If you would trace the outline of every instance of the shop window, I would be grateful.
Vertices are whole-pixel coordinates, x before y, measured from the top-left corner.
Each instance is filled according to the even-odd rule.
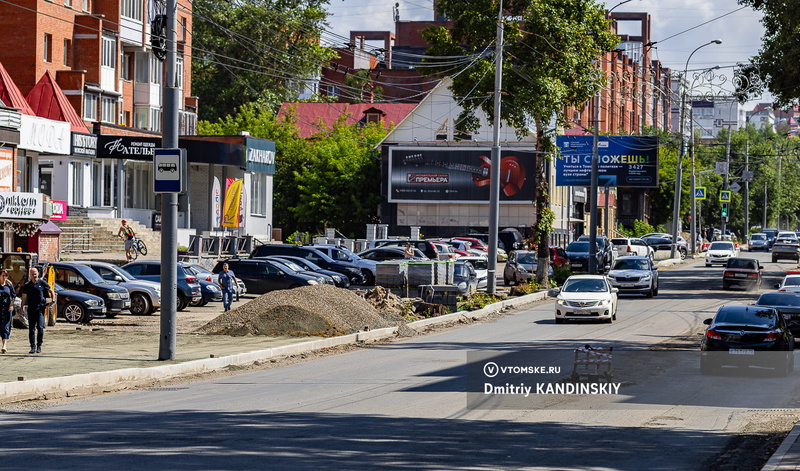
[[[251,177],[250,204],[250,208],[251,214],[265,215],[267,211],[267,174],[253,173]]]
[[[83,206],[83,192],[84,188],[83,181],[83,162],[70,162],[71,169],[72,185],[71,199],[70,204],[78,206]]]
[[[136,209],[145,209],[156,210],[156,196],[153,190],[152,162],[140,162],[130,161],[125,163],[125,191],[126,207]]]
[[[115,183],[114,160],[105,160],[94,161],[92,171],[93,192],[92,197],[92,205],[96,207],[108,207],[113,206],[114,199]]]

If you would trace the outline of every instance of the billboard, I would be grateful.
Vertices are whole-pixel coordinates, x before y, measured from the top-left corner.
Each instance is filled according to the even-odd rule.
[[[492,168],[490,148],[458,148],[390,147],[388,159],[389,173],[388,202],[488,202],[490,198],[490,180]],[[501,149],[500,170],[500,201],[505,202],[533,202],[535,191],[533,174],[536,167],[535,154],[532,150],[523,150]]]
[[[598,150],[599,158],[598,164],[599,186],[652,188],[658,186],[658,136],[599,136]],[[557,136],[557,144],[562,153],[556,160],[556,186],[591,186],[591,166],[593,150],[593,136]]]

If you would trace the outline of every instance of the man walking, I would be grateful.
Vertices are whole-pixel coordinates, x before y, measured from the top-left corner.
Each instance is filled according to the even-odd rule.
[[[229,311],[236,286],[237,281],[233,271],[229,270],[229,266],[228,263],[223,263],[222,270],[218,277],[218,283],[221,288],[224,311]]]
[[[29,332],[29,339],[31,347],[30,354],[37,353],[41,353],[41,348],[43,341],[43,333],[45,326],[44,311],[52,303],[53,293],[51,287],[43,280],[39,278],[39,273],[37,268],[31,267],[29,271],[29,279],[23,287],[21,301],[22,305],[27,307],[27,312]]]
[[[121,222],[121,226],[118,231],[118,237],[124,237],[125,250],[127,262],[131,262],[132,260],[131,251],[134,250],[133,245],[135,234],[131,227],[127,225],[127,222],[124,218]]]

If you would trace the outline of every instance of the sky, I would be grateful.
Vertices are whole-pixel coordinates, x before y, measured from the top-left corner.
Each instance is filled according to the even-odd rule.
[[[728,81],[723,87],[729,88],[732,68],[736,63],[749,61],[759,50],[764,29],[760,22],[761,14],[747,7],[743,8],[734,0],[632,0],[615,8],[622,0],[600,2],[615,12],[645,12],[651,15],[651,40],[657,42],[652,51],[652,58],[661,61],[663,67],[682,72],[690,55],[695,48],[716,39],[722,40],[722,44],[705,46],[692,56],[687,70],[699,70],[719,66],[718,73],[724,73]],[[393,10],[395,3],[400,3],[399,12],[401,21],[433,19],[433,0],[330,0],[328,11],[332,14],[329,19],[331,33],[348,38],[350,30],[363,30],[394,31]],[[750,102],[771,101],[771,96],[765,96]],[[715,79],[718,85],[722,79]]]

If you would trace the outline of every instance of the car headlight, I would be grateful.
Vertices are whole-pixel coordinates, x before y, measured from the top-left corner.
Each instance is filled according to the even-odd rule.
[[[207,285],[207,289],[212,292],[214,292],[221,291],[219,290],[221,289],[214,285]]]
[[[310,285],[316,285],[319,283],[315,280],[311,279],[309,280],[307,280],[307,284]]]
[[[462,281],[457,285],[460,290],[463,290],[467,288],[467,283]]]
[[[122,299],[122,297],[120,293],[115,292],[111,292],[109,293],[108,294],[108,298],[112,300],[117,300]]]
[[[566,301],[562,299],[558,299],[557,302],[557,304],[562,305],[567,305]]]
[[[616,279],[615,275],[612,275],[611,274],[607,275],[608,278],[612,280],[616,280]]]
[[[651,274],[645,274],[641,279],[643,281],[651,280],[652,276]]]
[[[348,267],[347,269],[348,273],[352,274],[353,275],[360,276],[361,274],[361,270],[357,268]]]
[[[611,301],[610,299],[606,299],[599,301],[599,305],[603,306],[608,305],[612,302]]]
[[[341,276],[336,275],[331,277],[337,282],[341,282],[342,280]]]
[[[103,301],[101,300],[95,300],[91,299],[86,301],[86,304],[90,306],[98,306],[103,305]]]

